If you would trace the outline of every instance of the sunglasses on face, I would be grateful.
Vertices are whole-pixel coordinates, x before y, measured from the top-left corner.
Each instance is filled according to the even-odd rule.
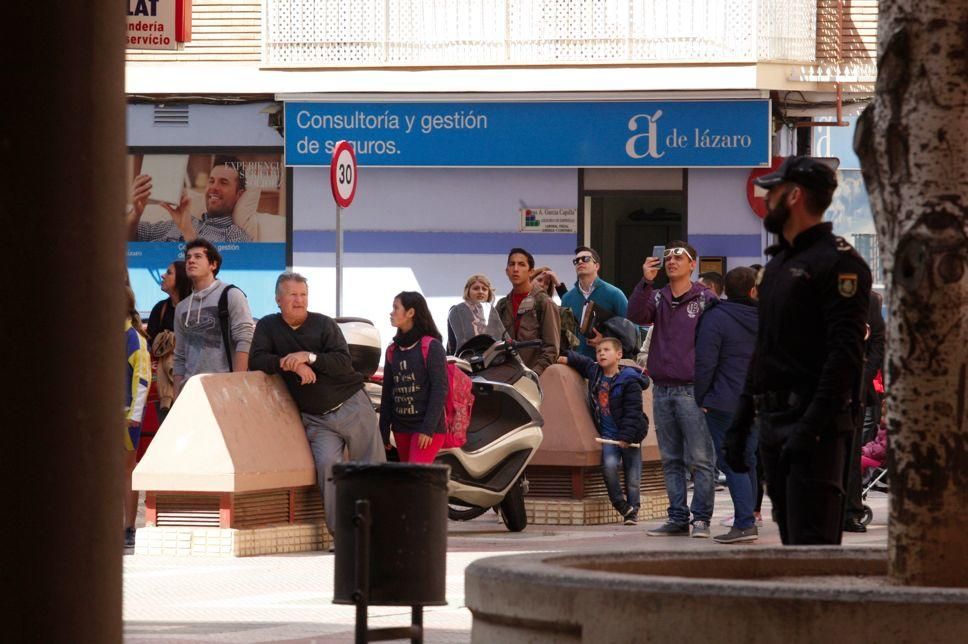
[[[592,255],[584,255],[576,257],[572,260],[573,265],[576,266],[580,263],[588,263],[593,261]]]
[[[674,248],[666,249],[663,254],[664,258],[668,258],[674,256],[678,256],[685,255],[691,260],[695,260],[686,248],[678,247]]]

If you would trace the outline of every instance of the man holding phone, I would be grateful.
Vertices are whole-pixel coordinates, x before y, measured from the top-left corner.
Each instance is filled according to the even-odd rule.
[[[692,282],[691,278],[697,262],[697,251],[684,241],[676,240],[668,243],[661,255],[648,257],[643,265],[643,280],[637,284],[629,300],[628,319],[638,324],[653,325],[651,344],[647,364],[648,372],[654,383],[653,406],[656,431],[669,503],[667,523],[646,532],[650,536],[687,536],[709,538],[715,491],[715,455],[711,437],[706,426],[703,412],[696,403],[694,391],[696,329],[701,315],[709,304],[719,298],[702,284]],[[694,489],[691,507],[686,505],[688,467],[694,468]],[[653,283],[663,264],[670,283],[657,291],[653,287]]]
[[[576,320],[581,321],[584,308],[590,302],[614,315],[626,317],[628,301],[624,293],[613,285],[606,282],[599,277],[600,257],[594,249],[586,246],[581,246],[575,249],[575,256],[572,261],[577,277],[574,287],[562,297],[562,305],[571,308]],[[577,334],[580,342],[577,352],[591,359],[595,359],[597,346],[603,335],[593,327],[588,338],[582,333]]]

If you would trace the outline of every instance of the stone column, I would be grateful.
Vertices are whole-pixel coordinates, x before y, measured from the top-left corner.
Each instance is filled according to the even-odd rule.
[[[968,181],[968,55],[965,48],[965,30],[968,23],[968,0],[882,0],[880,4],[878,75],[875,99],[859,120],[855,145],[860,158],[881,245],[889,303],[888,356],[885,372],[889,393],[890,485],[892,494],[889,536],[890,573],[902,584],[931,586],[968,586],[968,395]]]
[[[122,347],[124,261],[122,228],[125,194],[124,8],[115,0],[93,0],[88,2],[8,3],[4,15],[4,93],[0,108],[0,219],[3,223],[0,258],[0,361],[6,376],[0,394],[0,469],[4,499],[2,565],[4,603],[10,614],[4,621],[4,636],[11,641],[120,642],[121,636],[122,487],[121,475],[124,356]]]

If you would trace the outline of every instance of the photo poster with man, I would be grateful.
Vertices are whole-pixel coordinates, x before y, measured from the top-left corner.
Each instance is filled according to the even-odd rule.
[[[260,152],[245,151],[208,153],[194,150],[187,153],[172,152],[146,154],[134,153],[127,157],[128,202],[125,215],[128,272],[139,310],[146,313],[159,301],[168,297],[160,288],[162,276],[173,261],[183,259],[186,240],[196,235],[214,243],[224,259],[217,278],[237,286],[246,293],[253,315],[257,318],[277,311],[274,296],[275,279],[286,267],[286,241],[287,237],[285,169],[282,151]]]

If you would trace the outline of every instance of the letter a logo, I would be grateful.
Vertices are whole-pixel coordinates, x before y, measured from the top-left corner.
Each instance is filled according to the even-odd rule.
[[[665,152],[658,152],[658,131],[657,124],[658,120],[662,115],[662,111],[658,110],[654,115],[642,114],[635,115],[628,121],[628,129],[633,132],[638,131],[638,123],[639,119],[646,119],[648,123],[646,132],[634,135],[628,139],[625,148],[626,153],[630,158],[639,159],[647,156],[656,159],[663,157]],[[637,140],[643,138],[647,138],[647,147],[644,153],[640,153],[637,149]]]

